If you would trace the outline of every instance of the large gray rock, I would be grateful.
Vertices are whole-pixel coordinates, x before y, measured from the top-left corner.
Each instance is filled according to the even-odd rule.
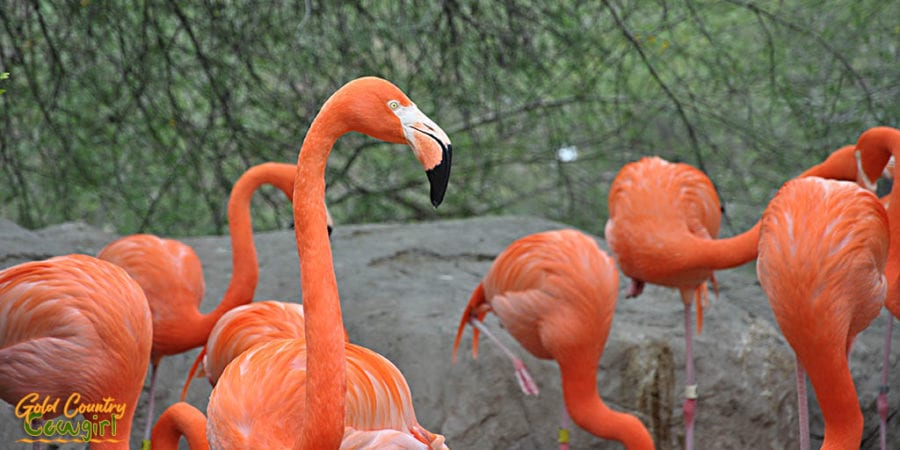
[[[532,217],[491,217],[408,225],[378,225],[338,226],[332,240],[345,324],[352,341],[382,353],[400,368],[410,384],[419,421],[433,432],[444,434],[451,449],[553,449],[562,401],[558,367],[551,361],[539,360],[520,352],[542,390],[538,397],[523,397],[514,379],[510,362],[489,342],[482,342],[479,359],[470,357],[471,330],[467,332],[457,364],[450,364],[452,344],[461,312],[471,292],[498,253],[516,239],[534,232],[565,227],[558,223]],[[706,309],[702,334],[694,338],[699,394],[695,439],[697,449],[770,449],[795,448],[797,426],[793,355],[775,325],[767,300],[757,284],[752,265],[718,274],[720,294]],[[659,449],[681,448],[684,351],[683,308],[676,291],[649,286],[641,297],[627,300],[621,295],[597,379],[602,397],[611,408],[637,415],[649,428]],[[72,225],[31,233],[0,222],[0,260],[5,268],[12,261],[78,251],[94,253],[113,236],[82,226]],[[260,282],[256,298],[299,302],[299,271],[292,231],[258,233],[255,239],[260,253]],[[877,447],[877,418],[874,400],[877,391],[885,317],[881,317],[855,343],[852,367],[866,420],[866,449]],[[186,238],[203,260],[207,291],[202,309],[209,312],[222,296],[230,276],[230,246],[227,237]],[[186,374],[199,349],[163,359],[157,396],[157,413],[177,400]],[[0,406],[0,442],[9,443],[22,436],[21,422],[16,420],[9,405]],[[622,448],[576,429],[572,436],[572,449]],[[187,400],[204,411],[210,388],[204,379],[194,382]],[[138,449],[144,419],[145,395],[139,406],[131,446]],[[822,435],[822,420],[813,398],[811,402],[813,435]],[[505,342],[519,350],[518,345],[498,327],[493,316],[487,320]],[[891,419],[889,435],[900,440],[900,420]],[[893,411],[900,402],[895,395],[892,400]],[[23,245],[6,247],[20,238]],[[620,280],[623,291],[628,279]],[[900,349],[900,337],[893,342]]]

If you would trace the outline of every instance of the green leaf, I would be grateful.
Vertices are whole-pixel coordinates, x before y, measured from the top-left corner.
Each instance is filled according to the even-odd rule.
[[[4,72],[0,73],[0,80],[8,79],[9,77],[9,72]]]

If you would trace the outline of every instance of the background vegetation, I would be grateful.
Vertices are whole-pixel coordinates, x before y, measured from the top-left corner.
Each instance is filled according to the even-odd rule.
[[[338,222],[408,221],[487,214],[522,213],[546,216],[602,234],[608,185],[622,164],[652,154],[697,165],[717,184],[730,221],[722,234],[738,232],[755,220],[780,183],[855,139],[866,127],[900,124],[900,2],[862,1],[637,0],[569,1],[508,0],[239,2],[158,0],[133,2],[6,0],[0,10],[0,74],[0,90],[0,215],[31,228],[76,219],[125,233],[144,231],[177,236],[225,232],[226,201],[231,185],[248,166],[266,161],[294,162],[305,131],[322,102],[343,83],[364,74],[390,78],[452,136],[455,150],[453,175],[445,204],[436,212],[429,206],[425,176],[406,150],[354,134],[341,139],[330,159],[328,201]],[[281,195],[267,189],[254,207],[257,230],[289,225],[290,209]],[[577,151],[577,160],[565,163],[557,156],[560,148]]]

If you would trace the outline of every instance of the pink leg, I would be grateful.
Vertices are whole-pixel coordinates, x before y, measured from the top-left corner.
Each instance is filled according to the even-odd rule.
[[[644,288],[645,284],[643,281],[633,278],[631,278],[631,282],[628,289],[626,293],[626,298],[633,298],[639,296],[642,292]]]
[[[539,391],[538,387],[533,380],[523,362],[508,348],[499,341],[482,322],[474,318],[470,318],[469,323],[483,333],[500,348],[513,363],[515,368],[515,376],[523,392],[527,395],[538,395]]]
[[[560,423],[560,428],[558,431],[558,436],[559,450],[569,450],[570,448],[569,444],[570,440],[569,417],[565,404],[563,404]]]
[[[692,351],[692,341],[693,329],[691,319],[691,303],[685,303],[684,321],[685,325],[686,378],[685,395],[685,399],[683,407],[683,412],[685,427],[685,450],[693,450],[693,432],[696,409],[697,387],[695,381]]]
[[[149,448],[151,434],[154,415],[155,391],[155,385],[157,377],[158,364],[152,364],[151,373],[151,377],[149,389],[149,397],[147,409],[147,421],[145,429],[144,438],[142,444],[142,448]]]
[[[887,396],[889,388],[888,380],[888,376],[890,360],[890,348],[893,324],[894,320],[892,314],[888,311],[888,320],[884,346],[883,366],[881,384],[877,401],[877,408],[880,419],[880,446],[881,450],[886,450],[886,422],[888,415],[888,400]]]
[[[796,376],[798,399],[799,434],[800,450],[810,450],[810,438],[808,418],[808,406],[805,371],[799,360],[796,360]]]

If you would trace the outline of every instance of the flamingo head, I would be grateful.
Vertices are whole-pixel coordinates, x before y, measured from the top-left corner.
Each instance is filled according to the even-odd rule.
[[[900,151],[900,130],[894,128],[881,126],[871,128],[861,134],[857,142],[855,154],[857,162],[858,176],[858,183],[874,191],[875,183],[884,171],[894,151]]]
[[[431,202],[436,207],[442,202],[449,180],[451,164],[452,146],[449,138],[445,132],[429,118],[398,88],[386,80],[374,77],[363,77],[350,82],[335,94],[331,101],[344,103],[342,111],[349,116],[346,123],[351,131],[356,131],[386,142],[408,144],[425,170],[431,186]]]

